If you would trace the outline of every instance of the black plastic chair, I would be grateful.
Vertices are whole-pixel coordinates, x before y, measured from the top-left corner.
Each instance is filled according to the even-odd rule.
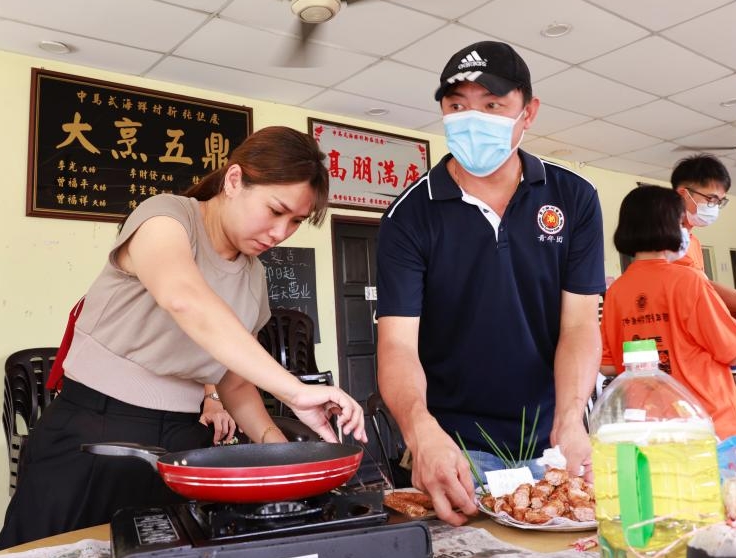
[[[318,371],[314,351],[314,325],[310,316],[297,310],[289,309],[272,309],[271,318],[259,332],[257,337],[262,346],[272,355],[275,360],[304,383],[311,384],[334,385],[334,381],[331,371]],[[263,393],[264,401],[271,414],[278,416],[291,413],[284,405],[269,394]]]
[[[58,349],[57,347],[24,349],[11,354],[5,362],[4,399],[2,418],[10,465],[9,492],[13,495],[21,471],[23,451],[28,434],[36,424],[42,412],[55,396],[56,392],[48,390],[45,386]]]

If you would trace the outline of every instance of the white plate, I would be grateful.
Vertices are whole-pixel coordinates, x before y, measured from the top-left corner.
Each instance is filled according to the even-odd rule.
[[[597,521],[590,521],[582,522],[560,517],[555,518],[544,524],[532,524],[519,521],[505,513],[497,513],[485,506],[479,500],[478,505],[480,510],[490,516],[492,520],[502,525],[527,530],[568,532],[587,531],[597,529]],[[480,488],[476,491],[480,496]]]

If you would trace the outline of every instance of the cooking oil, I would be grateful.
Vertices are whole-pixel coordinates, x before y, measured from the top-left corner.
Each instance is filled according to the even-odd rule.
[[[598,529],[601,554],[604,558],[686,558],[688,538],[696,529],[724,521],[724,507],[721,494],[716,442],[712,420],[692,394],[681,384],[658,369],[659,356],[655,340],[638,340],[624,343],[624,372],[614,379],[596,402],[589,419]]]
[[[669,547],[665,554],[668,558],[685,557],[687,541],[686,537],[699,527],[723,521],[724,515],[716,453],[716,441],[707,424],[660,422],[611,424],[602,426],[592,439],[597,521],[602,556],[613,558],[634,557],[627,543],[620,518],[621,512],[619,497],[617,444],[629,440],[638,440],[637,447],[649,463],[653,516],[653,533],[644,547],[635,547],[640,556],[653,556]]]

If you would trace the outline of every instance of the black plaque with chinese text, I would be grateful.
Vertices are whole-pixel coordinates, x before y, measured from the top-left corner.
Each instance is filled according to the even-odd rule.
[[[26,215],[44,217],[101,221],[120,221],[148,197],[164,192],[180,194],[206,174],[224,165],[230,152],[252,132],[252,108],[237,106],[33,68],[32,72],[27,205]]]
[[[268,287],[269,307],[274,308],[292,309],[298,310],[309,315],[314,323],[314,333],[315,343],[320,343],[319,323],[317,306],[315,258],[315,248],[285,247],[274,247],[259,256],[265,268]]]

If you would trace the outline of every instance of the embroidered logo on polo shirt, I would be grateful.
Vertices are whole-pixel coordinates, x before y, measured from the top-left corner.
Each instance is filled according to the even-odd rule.
[[[563,229],[564,223],[564,216],[562,212],[558,207],[551,205],[544,205],[539,210],[537,220],[540,229],[546,234],[557,234]]]

